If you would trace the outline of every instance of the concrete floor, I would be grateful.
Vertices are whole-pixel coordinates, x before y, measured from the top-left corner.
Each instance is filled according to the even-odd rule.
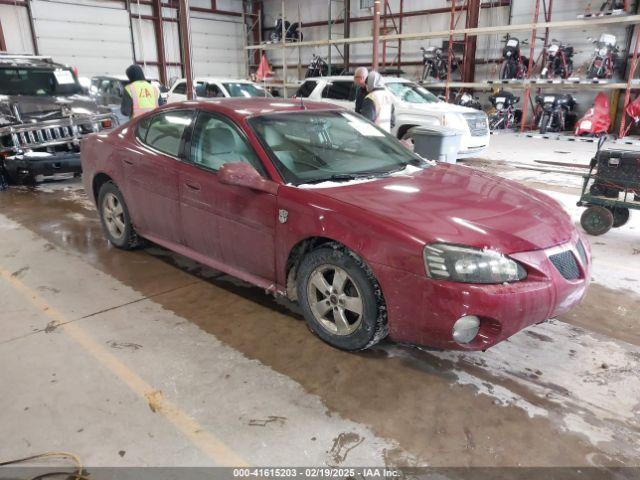
[[[77,453],[88,466],[327,465],[346,466],[615,466],[640,465],[640,242],[638,214],[627,226],[594,240],[594,282],[583,305],[564,317],[529,329],[484,353],[437,352],[385,343],[366,353],[348,354],[332,349],[310,334],[296,309],[234,279],[154,246],[130,253],[116,250],[105,241],[95,212],[77,180],[45,184],[34,189],[14,187],[0,194],[0,386],[1,460],[61,449]],[[516,162],[532,164],[535,156],[587,163],[594,146],[502,135],[495,136],[486,158],[469,160],[464,163],[520,180],[552,193],[571,210],[577,191],[574,177],[522,169]],[[513,160],[512,151],[524,152]]]

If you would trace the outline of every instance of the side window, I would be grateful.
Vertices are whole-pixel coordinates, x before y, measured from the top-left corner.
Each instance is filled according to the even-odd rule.
[[[353,82],[349,81],[334,81],[326,86],[322,93],[322,97],[331,99],[351,101],[355,101],[356,94]]]
[[[182,82],[178,84],[177,84],[174,89],[172,93],[179,94],[186,94],[186,82]]]
[[[298,97],[305,98],[309,97],[317,85],[317,81],[313,81],[307,80],[299,87],[294,97]]]
[[[193,116],[193,111],[168,111],[154,116],[147,120],[140,122],[137,131],[138,137],[145,143],[151,147],[159,151],[172,156],[177,157],[179,153],[182,139],[185,129],[191,124]],[[144,138],[141,137],[144,133]]]
[[[207,98],[224,97],[224,95],[218,85],[210,83],[206,83],[204,95]]]
[[[201,112],[198,116],[192,136],[190,158],[193,163],[213,170],[217,170],[226,163],[235,162],[243,162],[251,164],[263,175],[265,174],[262,164],[250,145],[244,140],[234,125],[212,114]]]

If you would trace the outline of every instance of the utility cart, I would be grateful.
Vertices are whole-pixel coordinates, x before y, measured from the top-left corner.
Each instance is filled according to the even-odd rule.
[[[581,224],[585,231],[592,235],[601,235],[609,231],[612,227],[617,228],[627,223],[632,209],[640,209],[640,151],[622,148],[618,145],[614,148],[602,148],[604,140],[600,142],[596,155],[591,162],[588,175],[585,175],[581,196],[577,206],[587,206],[581,217]]]

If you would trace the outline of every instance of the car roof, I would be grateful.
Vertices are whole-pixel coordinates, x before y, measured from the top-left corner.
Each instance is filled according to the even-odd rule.
[[[128,77],[125,75],[96,75],[91,77],[93,79],[106,79],[111,80],[128,81]]]
[[[243,79],[224,78],[218,77],[195,77],[194,80],[196,82],[208,82],[212,83],[214,82],[235,83],[254,83],[249,80]],[[186,78],[179,78],[174,82],[181,82],[186,81]]]
[[[14,67],[17,66],[25,68],[31,67],[36,68],[61,68],[66,69],[71,68],[67,65],[58,63],[53,61],[51,57],[45,56],[39,56],[27,54],[16,54],[0,53],[0,66],[10,66]]]
[[[330,81],[353,81],[353,75],[334,75],[332,76],[314,77],[305,79],[305,81],[317,81],[321,80]],[[410,80],[399,77],[383,76],[383,80],[386,82],[392,82],[411,83]]]
[[[218,111],[236,119],[248,118],[259,115],[283,112],[306,111],[312,110],[337,111],[345,110],[341,107],[323,102],[315,102],[297,99],[257,98],[242,98],[236,97],[234,98],[219,98],[195,101],[187,101],[169,104],[170,106],[197,108],[204,110]]]

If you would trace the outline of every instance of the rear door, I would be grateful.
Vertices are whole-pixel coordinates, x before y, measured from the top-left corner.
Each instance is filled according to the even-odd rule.
[[[262,174],[266,176],[263,166],[241,129],[225,116],[201,111],[198,115],[188,146],[188,162],[181,167],[180,177],[181,215],[187,247],[213,260],[221,262],[233,270],[271,281],[275,280],[275,232],[277,211],[276,196],[242,187],[223,184],[218,181],[218,170],[227,162],[245,162],[251,164]]]
[[[134,223],[141,234],[152,239],[178,245],[183,243],[180,221],[179,173],[185,134],[192,122],[194,110],[170,110],[148,117],[137,124],[136,131],[136,145],[125,153],[122,158],[125,177],[127,201]]]

